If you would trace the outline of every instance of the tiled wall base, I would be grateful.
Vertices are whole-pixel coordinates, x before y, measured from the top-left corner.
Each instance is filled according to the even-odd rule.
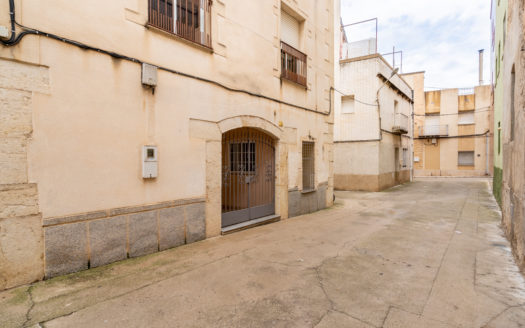
[[[312,192],[304,193],[298,190],[290,190],[288,193],[288,208],[289,218],[293,217],[314,212],[318,211],[322,209],[326,208],[326,202],[327,183],[323,183],[325,184],[320,184],[316,190]]]
[[[131,257],[136,257],[179,246],[188,243],[192,243],[206,238],[205,207],[205,199],[198,198],[134,207],[120,208],[65,217],[45,219],[44,224],[45,246],[45,277],[49,278],[111,263]]]

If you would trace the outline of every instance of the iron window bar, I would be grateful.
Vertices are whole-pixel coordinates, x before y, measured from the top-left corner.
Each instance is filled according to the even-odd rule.
[[[152,26],[180,37],[187,40],[201,45],[210,48],[212,47],[211,40],[211,10],[212,0],[149,0],[149,11],[148,24]]]
[[[281,78],[289,80],[302,86],[307,87],[307,55],[298,50],[293,47],[282,41],[281,42]]]
[[[302,163],[303,173],[302,171],[303,177],[303,192],[311,191],[315,189],[315,159],[314,146],[315,146],[314,142],[302,142]]]

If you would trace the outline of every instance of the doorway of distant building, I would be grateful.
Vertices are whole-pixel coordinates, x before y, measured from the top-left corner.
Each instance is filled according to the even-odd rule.
[[[249,128],[240,128],[224,133],[222,139],[222,228],[275,214],[275,143],[273,138],[260,130]]]

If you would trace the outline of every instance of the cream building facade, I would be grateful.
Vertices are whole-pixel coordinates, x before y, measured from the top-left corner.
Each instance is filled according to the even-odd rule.
[[[333,128],[332,89],[334,81],[334,17],[338,17],[338,1],[290,0],[241,1],[237,0],[135,0],[72,2],[68,1],[2,0],[0,4],[0,24],[11,31],[12,19],[16,19],[16,34],[9,33],[0,47],[0,125],[0,290],[41,279],[86,269],[200,240],[266,220],[284,219],[330,206],[333,200]]]
[[[334,157],[334,185],[336,190],[352,190],[379,191],[411,180],[412,130],[412,89],[379,53],[340,60],[340,81],[335,98]]]
[[[519,265],[525,268],[525,128],[525,28],[525,5],[523,1],[509,0],[507,13],[504,26],[498,26],[498,30],[505,30],[502,44],[505,55],[500,64],[500,89],[503,96],[502,125],[502,152],[503,174],[502,201],[503,226],[515,252]]]
[[[493,119],[492,90],[490,85],[479,86],[469,89],[449,89],[430,91],[425,92],[424,83],[424,72],[403,74],[404,79],[411,85],[414,91],[414,176],[456,176],[460,177],[492,175],[493,169]]]

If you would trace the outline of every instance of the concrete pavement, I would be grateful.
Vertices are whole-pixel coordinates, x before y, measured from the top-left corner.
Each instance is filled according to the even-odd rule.
[[[0,293],[0,327],[40,326],[45,327],[491,327],[525,327],[525,282],[514,261],[508,243],[501,233],[499,210],[488,189],[488,179],[425,179],[380,193],[338,192],[336,205],[328,210],[181,247],[152,255],[34,284]]]

